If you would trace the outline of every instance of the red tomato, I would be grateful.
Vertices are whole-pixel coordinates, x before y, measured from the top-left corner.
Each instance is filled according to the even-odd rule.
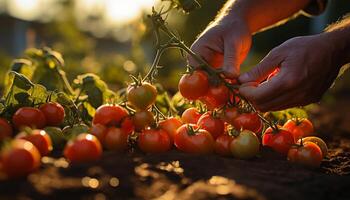
[[[98,140],[99,140],[101,144],[102,143],[104,142],[107,130],[107,127],[101,124],[93,124],[91,128],[90,129],[90,133],[95,136],[96,136]]]
[[[143,82],[142,85],[138,86],[129,86],[127,90],[127,98],[131,105],[140,110],[146,110],[155,102],[157,95],[157,91],[156,87],[155,87],[149,83],[145,82]]]
[[[227,134],[222,134],[216,139],[214,147],[215,152],[220,155],[225,156],[230,156],[231,154],[230,145],[231,143],[234,139],[234,137]]]
[[[65,157],[72,162],[84,162],[97,160],[101,157],[102,153],[102,148],[100,143],[97,138],[93,135],[89,134],[80,134],[74,139],[69,141],[66,145],[63,152]]]
[[[4,140],[3,139],[11,137],[13,133],[13,130],[11,126],[6,119],[0,118],[0,141]]]
[[[199,154],[208,154],[213,152],[214,148],[214,144],[215,142],[213,138],[209,132],[203,129],[198,129],[198,126],[193,124],[184,124],[178,129],[176,134],[174,140],[176,147],[180,150],[188,153]],[[189,128],[190,126],[195,130],[192,134],[191,130]]]
[[[175,117],[171,117],[169,118],[159,122],[159,127],[167,132],[170,138],[171,142],[172,143],[173,143],[174,137],[178,128],[182,125],[182,122],[176,118]]]
[[[299,164],[310,167],[319,167],[322,161],[322,154],[321,150],[319,146],[312,142],[306,142],[300,146],[296,146],[291,148],[288,153],[288,160],[291,162]]]
[[[280,153],[286,155],[291,147],[294,143],[294,139],[292,134],[288,131],[282,128],[278,128],[280,129],[276,132],[270,127],[264,132],[262,142],[263,146],[267,146]]]
[[[138,113],[137,111],[133,117],[133,122],[136,131],[140,131],[150,126],[155,123],[154,115],[149,111],[139,111]]]
[[[54,102],[49,102],[51,103],[46,103],[42,105],[41,105],[39,109],[42,111],[45,116],[47,125],[52,126],[58,126],[62,124],[64,120],[65,115],[65,111],[63,107],[59,104]]]
[[[161,129],[147,129],[142,131],[138,138],[138,145],[140,149],[144,152],[149,153],[161,153],[169,151],[171,147],[171,142],[170,138],[168,134],[165,130]]]
[[[53,149],[52,144],[52,142],[50,136],[43,130],[33,130],[29,132],[22,132],[17,135],[16,138],[22,139],[26,140],[30,142],[37,148],[41,155],[41,156],[45,156],[49,154],[52,150]]]
[[[203,96],[207,93],[209,86],[208,76],[207,73],[201,70],[196,70],[190,74],[186,74],[182,76],[179,82],[178,88],[182,96],[190,100],[195,100]]]
[[[225,123],[219,118],[215,117],[210,113],[205,113],[199,118],[198,123],[197,123],[200,128],[208,131],[213,137],[215,139],[219,136],[223,134],[225,130]]]
[[[305,119],[289,120],[284,124],[283,128],[284,128],[292,133],[296,142],[301,138],[303,137],[312,136],[314,132],[314,128],[313,125],[310,120],[303,118]]]
[[[229,107],[225,109],[224,110],[222,114],[222,119],[227,123],[232,125],[234,124],[234,120],[239,116],[239,113],[236,107]]]
[[[33,171],[39,168],[40,164],[40,154],[36,147],[30,142],[25,140],[19,139],[13,139],[11,143],[2,150],[1,155],[1,160],[3,165],[3,169],[6,174],[10,177],[18,177],[27,175]]]
[[[182,122],[184,123],[197,124],[198,121],[201,116],[201,115],[197,109],[195,108],[190,108],[186,109],[183,113],[181,117]]]
[[[107,130],[104,142],[105,147],[110,150],[118,151],[122,151],[128,148],[128,133],[124,132],[121,128],[118,128],[112,127]]]
[[[101,105],[96,111],[95,115],[93,119],[93,124],[101,124],[107,126],[119,126],[123,118],[128,116],[128,114],[127,110],[122,107],[118,105]]]
[[[310,137],[306,137],[298,140],[297,143],[297,144],[309,142],[312,142],[319,146],[321,150],[323,157],[326,157],[328,153],[328,149],[327,145],[321,138],[313,136],[308,136]]]
[[[131,116],[127,116],[129,117],[126,117],[122,120],[121,125],[122,126],[120,126],[123,131],[124,132],[128,134],[129,135],[133,133],[135,129],[132,117]]]
[[[206,95],[202,98],[201,99],[207,106],[211,110],[222,106],[226,104],[228,101],[230,96],[229,89],[223,84],[221,84],[217,86],[211,86],[208,91]]]
[[[237,130],[249,130],[255,132],[253,133],[257,133],[260,132],[263,126],[262,122],[259,117],[256,113],[242,113],[233,120],[233,124],[232,124],[235,128]]]
[[[18,129],[20,129],[27,126],[32,128],[36,128],[40,129],[45,127],[46,123],[46,119],[44,114],[43,113],[43,112],[36,108],[28,107],[23,107],[19,109],[18,109],[13,116],[12,119],[14,126]]]

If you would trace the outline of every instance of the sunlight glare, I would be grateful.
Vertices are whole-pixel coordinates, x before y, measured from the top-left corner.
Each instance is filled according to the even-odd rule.
[[[41,0],[12,0],[7,2],[8,7],[8,11],[12,16],[25,20],[33,20],[38,18],[41,14],[40,3],[41,5]]]

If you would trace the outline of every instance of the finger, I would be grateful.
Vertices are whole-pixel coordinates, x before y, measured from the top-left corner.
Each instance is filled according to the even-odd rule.
[[[293,91],[295,92],[290,92],[282,95],[276,98],[259,105],[256,105],[258,110],[263,112],[272,111],[277,111],[297,106],[302,104],[305,100],[305,95],[301,93],[299,92],[301,91]]]
[[[226,42],[224,45],[224,52],[223,69],[224,75],[228,78],[237,78],[239,75],[240,68],[238,67],[240,66],[239,59],[239,54],[235,45],[229,42]]]
[[[268,77],[268,75],[274,71],[280,64],[283,61],[284,57],[281,53],[276,50],[272,50],[261,62],[249,71],[243,74],[239,77],[239,81],[242,83],[249,82],[260,82]]]
[[[209,41],[204,44],[202,41],[197,41],[192,45],[191,49],[195,54],[199,55],[202,59],[215,68],[217,68],[222,65],[223,59],[222,50],[215,46],[211,46]],[[193,56],[189,55],[188,57],[189,65],[194,66],[199,66],[200,64]]]

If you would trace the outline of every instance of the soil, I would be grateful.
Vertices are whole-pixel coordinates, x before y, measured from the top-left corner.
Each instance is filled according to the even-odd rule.
[[[330,149],[329,154],[324,160],[319,169],[312,169],[290,164],[282,157],[268,149],[263,149],[259,157],[251,160],[239,160],[228,157],[221,157],[216,155],[198,156],[185,154],[174,150],[165,154],[157,155],[144,154],[137,151],[128,154],[106,152],[101,161],[92,163],[69,165],[63,158],[44,158],[42,169],[22,179],[0,182],[0,200],[25,199],[94,199],[98,200],[111,199],[158,199],[171,200],[250,199],[262,200],[267,199],[292,199],[305,200],[315,199],[319,200],[328,199],[350,199],[350,175],[350,126],[349,122],[350,114],[344,105],[350,101],[337,102],[337,107],[317,106],[312,112],[312,118],[321,137],[325,139]]]

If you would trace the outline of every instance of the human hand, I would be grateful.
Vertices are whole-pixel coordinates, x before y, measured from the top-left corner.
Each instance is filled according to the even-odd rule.
[[[324,93],[331,85],[337,76],[342,65],[337,49],[327,32],[318,35],[292,38],[281,45],[273,49],[261,62],[250,71],[240,76],[239,81],[243,84],[240,88],[240,93],[253,103],[259,111],[263,111],[280,110],[296,106],[302,106],[319,101]],[[267,78],[270,73],[274,71],[278,67],[280,67],[280,72],[269,80],[259,84],[259,83]]]

